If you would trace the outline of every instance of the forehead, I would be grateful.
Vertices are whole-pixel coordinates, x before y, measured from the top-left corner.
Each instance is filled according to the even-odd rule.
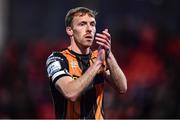
[[[73,22],[79,22],[84,21],[91,22],[95,22],[95,18],[91,15],[87,13],[76,13],[73,18]]]

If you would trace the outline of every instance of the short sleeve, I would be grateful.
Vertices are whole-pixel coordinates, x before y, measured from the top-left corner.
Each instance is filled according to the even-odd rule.
[[[62,54],[58,52],[53,52],[48,58],[46,62],[46,64],[48,76],[52,82],[53,83],[54,83],[61,77],[66,76],[70,76],[68,69],[68,63],[66,57]]]

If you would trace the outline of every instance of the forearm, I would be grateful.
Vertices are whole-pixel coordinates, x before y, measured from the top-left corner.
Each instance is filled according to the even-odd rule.
[[[66,77],[63,83],[59,83],[58,88],[60,88],[65,97],[66,97],[72,101],[76,101],[76,100],[80,95],[90,84],[93,80],[93,79],[98,72],[100,68],[102,65],[102,63],[97,61],[92,65],[92,66],[88,68],[86,72],[80,77],[75,80],[67,80],[67,79]],[[56,82],[63,82],[60,80],[58,81]]]
[[[107,64],[109,68],[110,74],[110,75],[112,79],[108,81],[112,82],[113,86],[114,84],[117,89],[118,87],[118,91],[120,91],[122,93],[126,92],[127,88],[127,81],[125,76],[123,72],[119,66],[113,54],[111,53],[113,52],[110,52],[108,57],[106,61],[107,61]]]
[[[112,85],[113,85],[117,88],[118,88],[121,93],[126,91],[127,89],[127,82],[126,78],[124,74],[118,65],[115,58],[114,57],[111,51],[111,36],[108,31],[108,29],[105,29],[105,30],[101,32],[103,33],[97,33],[95,39],[96,39],[96,43],[101,46],[102,46],[102,47],[106,52],[106,57],[107,55],[106,61],[108,65],[110,72],[110,74],[108,73],[106,71],[106,77],[108,78],[110,83],[112,83]],[[112,80],[109,79],[110,78],[110,75],[111,75]]]
[[[70,87],[70,91],[76,91],[77,96],[78,95],[83,91],[85,90],[83,89],[86,89],[93,80],[93,79],[99,70],[101,66],[101,63],[99,62],[95,62],[95,64],[94,64],[80,77],[76,80],[72,81],[69,85],[69,86],[73,86],[75,87]]]

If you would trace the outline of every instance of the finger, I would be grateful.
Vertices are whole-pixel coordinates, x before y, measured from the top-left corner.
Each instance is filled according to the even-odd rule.
[[[107,36],[103,34],[98,33],[95,35],[104,39],[108,40],[108,37]]]
[[[96,42],[96,43],[104,48],[104,49],[109,50],[110,50],[109,46],[101,42],[97,41]]]
[[[104,41],[105,40],[99,40],[101,39],[97,40],[96,42],[101,43],[103,44],[103,48],[104,47],[107,49],[111,49],[111,45],[110,44],[106,42],[105,44]]]
[[[110,42],[102,38],[96,37],[95,38],[96,40],[105,44],[109,46],[110,46]]]
[[[112,43],[110,42],[112,41],[108,40],[108,38],[101,34],[98,34],[98,32],[95,38],[95,39],[98,38],[106,39],[104,40],[106,41],[110,44]]]
[[[102,31],[103,34],[109,39],[111,39],[111,35],[109,34],[107,30],[106,31]]]
[[[111,40],[111,35],[109,33],[107,28],[103,31],[101,32],[106,35],[108,38],[109,39]]]

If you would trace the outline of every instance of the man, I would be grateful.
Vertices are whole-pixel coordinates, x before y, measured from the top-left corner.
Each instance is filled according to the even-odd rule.
[[[96,19],[95,21],[96,12],[84,7],[78,7],[70,10],[67,14],[65,20],[66,27],[66,31],[69,37],[71,42],[69,47],[61,51],[57,52],[53,52],[48,58],[46,63],[48,75],[50,79],[50,85],[54,102],[55,108],[56,118],[66,118],[97,119],[104,119],[103,101],[104,85],[105,80],[109,83],[120,93],[124,93],[127,89],[127,82],[125,76],[120,68],[117,63],[111,51],[111,37],[107,28],[101,33],[96,33]],[[91,51],[90,47],[92,46],[94,39],[99,46],[99,49],[95,51]]]

